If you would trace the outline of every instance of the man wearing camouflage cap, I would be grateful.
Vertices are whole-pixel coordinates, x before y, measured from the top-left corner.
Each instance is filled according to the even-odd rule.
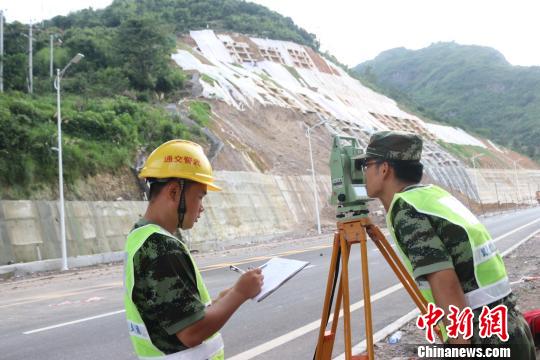
[[[473,312],[473,337],[465,340],[461,334],[456,338],[449,338],[443,326],[443,335],[449,344],[499,345],[510,345],[513,359],[535,359],[534,343],[529,329],[517,307],[515,297],[511,291],[503,261],[487,230],[465,206],[446,191],[434,185],[420,185],[423,167],[421,163],[422,139],[415,134],[396,131],[382,131],[373,134],[364,154],[359,157],[364,173],[368,196],[380,199],[387,212],[387,226],[398,248],[403,262],[415,279],[427,301],[435,304],[449,314],[451,305],[456,306],[460,311],[470,306]],[[504,342],[497,336],[482,338],[479,333],[479,318],[484,307],[491,309],[503,304],[507,309],[508,341]],[[443,320],[448,325],[446,315]]]

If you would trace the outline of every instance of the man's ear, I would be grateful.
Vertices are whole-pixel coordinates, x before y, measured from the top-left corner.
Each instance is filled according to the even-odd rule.
[[[179,183],[174,181],[171,181],[167,186],[167,194],[170,200],[171,199],[173,201],[179,201],[179,195],[181,191],[181,187]]]
[[[383,162],[380,168],[384,179],[387,179],[390,175],[391,169],[388,163],[389,162]]]

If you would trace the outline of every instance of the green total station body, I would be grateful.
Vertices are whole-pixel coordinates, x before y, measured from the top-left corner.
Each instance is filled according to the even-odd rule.
[[[368,214],[367,201],[371,200],[367,195],[361,164],[357,158],[362,152],[356,138],[336,135],[333,139],[333,144],[330,159],[330,164],[332,187],[331,204],[337,206],[336,219],[341,222],[348,221],[363,217],[367,217]]]

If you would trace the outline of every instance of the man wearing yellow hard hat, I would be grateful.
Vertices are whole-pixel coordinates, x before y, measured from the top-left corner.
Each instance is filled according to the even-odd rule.
[[[260,292],[263,280],[260,268],[252,270],[242,275],[233,287],[220,293],[218,299],[212,301],[196,265],[184,243],[173,235],[177,229],[191,229],[204,210],[202,202],[207,191],[221,191],[219,187],[215,185],[211,166],[200,145],[186,140],[171,140],[161,145],[150,154],[139,176],[147,180],[150,186],[148,207],[143,218],[136,223],[126,241],[125,278],[125,290],[124,299],[129,332],[136,353],[140,359],[224,359],[223,342],[219,331],[232,315],[247,299],[252,298]]]

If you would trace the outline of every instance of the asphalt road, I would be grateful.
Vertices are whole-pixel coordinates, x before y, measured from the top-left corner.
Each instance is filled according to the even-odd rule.
[[[122,267],[115,265],[88,269],[0,284],[0,359],[135,359],[127,333],[122,301]],[[197,261],[212,295],[233,284],[237,277],[236,273],[226,270],[228,264],[234,263],[241,267],[257,266],[273,255],[309,261],[311,265],[260,304],[248,300],[222,330],[227,359],[311,359],[316,343],[331,251],[332,234],[319,237],[200,256]],[[377,331],[414,309],[414,305],[374,245],[369,241],[369,260],[374,330]],[[480,219],[490,231],[501,253],[540,228],[540,207]],[[353,327],[353,345],[364,339],[359,246],[354,246],[350,261],[351,306]],[[334,355],[343,353],[342,329],[334,347]]]

